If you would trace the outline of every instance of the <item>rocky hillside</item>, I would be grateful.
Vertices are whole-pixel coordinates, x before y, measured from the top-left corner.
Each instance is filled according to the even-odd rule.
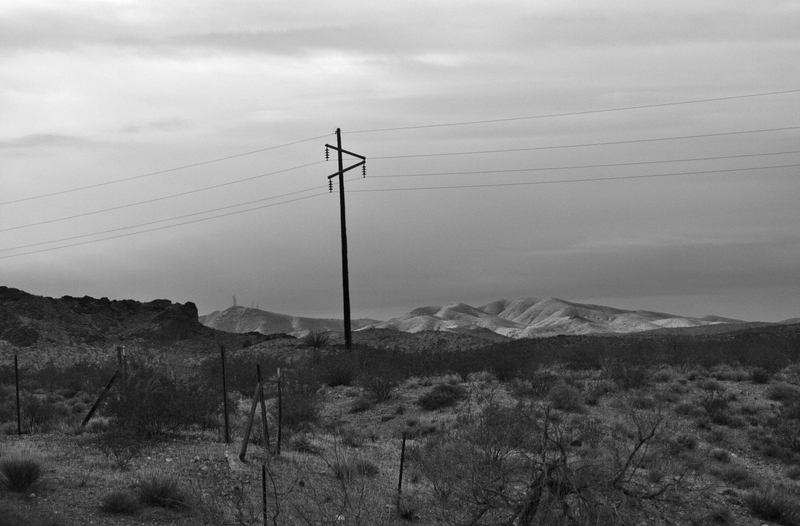
[[[125,341],[140,341],[152,346],[195,340],[221,341],[226,336],[204,326],[199,322],[196,306],[190,302],[182,304],[160,299],[144,303],[132,300],[110,300],[106,298],[98,299],[86,296],[81,298],[66,296],[59,298],[36,296],[17,289],[0,286],[0,341],[5,341],[18,348],[37,347],[41,348],[56,347],[67,348],[84,347],[97,347]]]
[[[523,338],[564,334],[625,333],[669,328],[673,329],[706,326],[729,323],[741,323],[740,321],[711,316],[702,318],[683,317],[670,314],[638,310],[632,311],[597,305],[575,303],[553,298],[526,298],[511,301],[499,300],[477,308],[461,303],[415,309],[407,314],[373,326],[375,328],[393,329],[408,332],[433,331],[458,331],[479,329],[490,330],[498,334],[513,338]]]
[[[234,306],[222,311],[216,311],[210,314],[199,317],[199,321],[204,325],[218,330],[236,333],[256,332],[267,335],[278,333],[285,333],[298,335],[312,330],[320,332],[327,331],[344,331],[343,320],[339,319],[324,319],[293,316],[239,306]],[[363,319],[351,320],[352,329],[357,330],[364,327],[381,323],[377,320]]]

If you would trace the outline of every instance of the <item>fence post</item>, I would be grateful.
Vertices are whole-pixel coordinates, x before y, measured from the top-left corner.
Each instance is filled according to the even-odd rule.
[[[228,404],[226,382],[226,369],[225,350],[224,345],[220,345],[222,373],[222,387],[223,401],[224,423],[225,428],[224,435],[226,443],[230,443],[229,418],[228,409]]]
[[[278,406],[278,427],[276,445],[276,455],[280,455],[281,448],[282,434],[282,381],[281,368],[277,368],[277,384]]]
[[[118,369],[113,375],[97,399],[80,426],[85,427],[109,391],[113,384],[119,373]]]
[[[400,503],[400,499],[402,491],[402,486],[404,466],[404,462],[406,441],[406,434],[404,431],[402,434],[402,439],[401,452],[399,474],[398,486],[397,497],[397,505],[399,511]]]
[[[264,433],[263,437],[265,442],[265,450],[268,455],[270,448],[270,444],[267,417],[266,406],[263,387],[263,381],[261,373],[260,364],[257,364],[257,373],[260,390],[260,397],[261,413]]]
[[[22,436],[21,425],[20,397],[19,379],[18,366],[18,357],[15,352],[14,359],[15,380],[16,392],[16,408],[17,418],[18,436]]]
[[[262,494],[263,516],[263,522],[264,526],[267,526],[268,519],[267,512],[267,498],[266,475],[266,468],[265,464],[262,464]]]
[[[256,384],[256,385],[246,426],[239,457],[239,458],[244,463],[249,439],[255,414],[256,409],[260,395],[260,382]]]

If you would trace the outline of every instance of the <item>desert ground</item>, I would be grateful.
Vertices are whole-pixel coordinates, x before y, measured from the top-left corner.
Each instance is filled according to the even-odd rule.
[[[0,525],[175,524],[255,525],[332,524],[451,524],[455,525],[596,524],[800,524],[800,365],[795,361],[797,331],[785,329],[777,336],[766,336],[763,328],[744,336],[620,338],[585,337],[491,342],[475,336],[433,332],[408,335],[391,331],[357,332],[353,351],[345,350],[335,335],[312,334],[304,338],[278,338],[227,352],[226,365],[230,441],[226,443],[220,354],[185,351],[177,361],[166,346],[150,350],[144,345],[126,355],[125,370],[87,425],[80,425],[119,364],[113,352],[93,354],[90,362],[58,366],[58,352],[22,367],[20,422],[16,417],[16,392],[9,346],[3,349],[0,464]],[[260,403],[256,408],[244,463],[239,457],[257,382],[256,367],[262,372],[266,434]]]

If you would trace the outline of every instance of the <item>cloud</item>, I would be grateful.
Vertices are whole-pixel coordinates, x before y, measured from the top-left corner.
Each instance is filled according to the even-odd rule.
[[[30,134],[12,139],[0,140],[0,150],[16,150],[37,149],[53,147],[68,147],[81,146],[91,143],[82,137],[53,134]]]

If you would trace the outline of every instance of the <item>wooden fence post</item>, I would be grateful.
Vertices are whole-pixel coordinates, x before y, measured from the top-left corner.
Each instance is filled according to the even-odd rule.
[[[14,359],[15,380],[16,392],[16,407],[17,419],[18,435],[21,436],[22,435],[21,424],[20,396],[19,378],[18,367],[18,357],[15,352]]]
[[[97,399],[80,426],[85,427],[109,391],[118,375],[120,370],[117,370],[113,375]]]
[[[277,384],[278,406],[278,425],[276,445],[276,455],[280,455],[281,448],[282,434],[282,381],[281,368],[277,368]]]
[[[226,364],[225,355],[225,350],[224,345],[220,345],[222,374],[222,387],[223,401],[224,423],[224,435],[226,443],[230,443],[229,419],[228,408],[228,404],[226,382],[226,372],[225,368]]]
[[[266,405],[263,388],[263,381],[261,373],[260,364],[257,364],[257,372],[258,380],[260,388],[260,400],[261,412],[263,427],[263,436],[265,444],[265,450],[268,454],[270,451],[270,445],[266,407]]]
[[[239,458],[244,463],[249,439],[255,414],[255,413],[260,396],[260,382],[258,382],[255,387],[252,401],[243,439],[239,457]]]

